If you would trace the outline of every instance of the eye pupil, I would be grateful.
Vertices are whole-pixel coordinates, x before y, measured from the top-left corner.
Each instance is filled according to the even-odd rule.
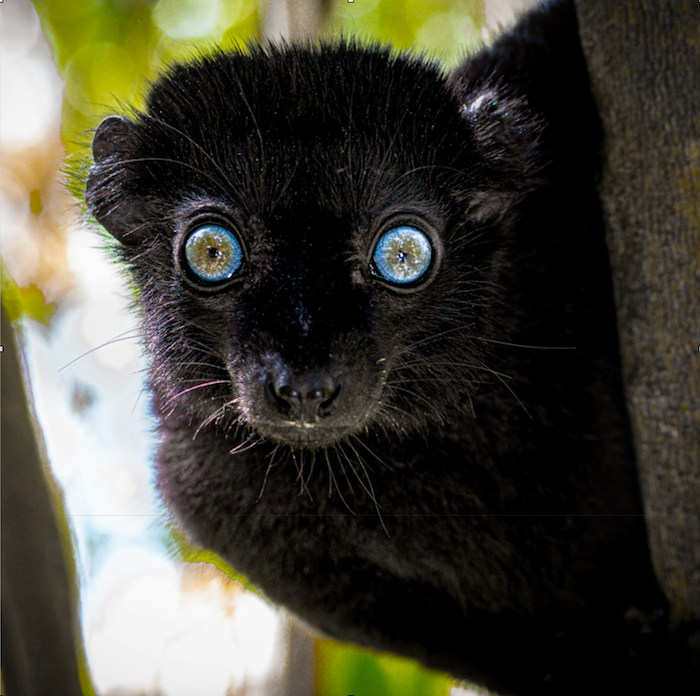
[[[188,236],[185,242],[183,257],[185,264],[198,280],[208,284],[214,284],[223,282],[233,277],[243,267],[243,250],[240,241],[233,232],[222,226],[214,224],[208,224],[197,228]]]
[[[406,225],[390,229],[380,236],[373,253],[373,263],[375,272],[380,278],[396,285],[409,285],[417,282],[425,276],[432,264],[433,254],[432,246],[427,235],[417,228]]]

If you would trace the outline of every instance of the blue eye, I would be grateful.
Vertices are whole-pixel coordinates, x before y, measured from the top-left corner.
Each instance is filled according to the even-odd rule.
[[[425,275],[432,263],[433,253],[432,246],[426,234],[413,226],[399,226],[389,230],[380,237],[376,245],[373,255],[373,261],[378,275],[385,280],[398,285],[412,284]]]
[[[207,224],[196,229],[186,240],[184,250],[184,259],[191,270],[199,279],[208,283],[217,283],[230,279],[243,265],[243,250],[241,244],[235,234],[224,227],[214,224]]]

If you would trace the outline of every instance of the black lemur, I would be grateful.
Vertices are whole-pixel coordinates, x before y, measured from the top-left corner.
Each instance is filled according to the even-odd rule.
[[[331,637],[405,655],[490,688],[518,694],[649,693],[659,661],[648,646],[666,606],[653,578],[621,384],[612,291],[595,182],[601,138],[570,1],[541,5],[501,38],[447,74],[433,62],[376,45],[368,47],[344,40],[319,46],[266,46],[216,53],[171,68],[150,87],[143,110],[104,119],[93,137],[94,162],[85,185],[89,211],[117,239],[116,252],[135,285],[161,442],[155,467],[162,498],[195,543],[214,550],[276,601]]]

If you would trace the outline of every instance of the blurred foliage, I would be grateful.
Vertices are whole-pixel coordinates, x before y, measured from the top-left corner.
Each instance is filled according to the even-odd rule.
[[[347,645],[324,640],[317,640],[315,644],[316,672],[316,696],[447,696],[453,683],[449,677],[427,670],[416,662],[387,654],[381,654]]]
[[[0,274],[2,302],[10,322],[14,322],[18,320],[27,318],[32,319],[48,327],[51,318],[56,309],[56,303],[47,303],[41,289],[32,284],[27,287],[19,287],[11,277],[4,263],[0,258]]]
[[[333,0],[328,32],[332,35],[358,36],[367,41],[379,39],[401,49],[411,49],[438,59],[447,67],[453,66],[465,55],[481,44],[481,28],[485,23],[484,0],[354,0],[351,4],[345,0]]]
[[[91,130],[107,114],[140,106],[148,79],[152,80],[170,63],[216,47],[241,46],[259,35],[260,7],[254,0],[90,0],[31,0],[41,20],[59,71],[66,81],[63,103],[62,123],[63,137],[69,154],[82,154]]]
[[[217,47],[243,47],[249,42],[260,38],[263,10],[257,0],[32,0],[47,35],[59,71],[66,81],[63,105],[63,135],[69,154],[82,153],[92,128],[107,114],[140,106],[148,80],[153,80],[168,64]],[[480,28],[484,22],[483,0],[357,0],[351,3],[344,0],[333,0],[326,34],[356,36],[367,41],[379,39],[402,49],[411,48],[437,58],[449,66],[480,42]]]
[[[106,114],[140,107],[148,80],[153,80],[168,64],[217,47],[242,47],[261,36],[263,9],[256,0],[31,0],[41,19],[59,71],[66,81],[63,103],[62,134],[69,156],[85,159],[91,131]],[[381,40],[401,49],[413,49],[441,60],[448,67],[481,41],[480,28],[484,23],[483,0],[333,0],[326,35],[358,36],[363,41]],[[412,661],[374,653],[327,641],[316,642],[317,696],[343,695],[372,696],[444,696],[449,693],[451,679],[427,671]],[[24,314],[46,323],[53,308],[45,303],[41,291],[34,286],[19,289],[3,271],[3,297],[12,319]],[[213,553],[190,548],[176,531],[170,542],[187,561],[209,561],[249,588],[248,582]],[[31,202],[32,212],[41,211],[41,197],[35,196]]]

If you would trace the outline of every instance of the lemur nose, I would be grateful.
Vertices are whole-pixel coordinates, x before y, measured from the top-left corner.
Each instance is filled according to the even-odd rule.
[[[295,375],[279,380],[270,375],[266,381],[265,390],[268,402],[277,409],[278,413],[289,420],[312,423],[331,414],[335,403],[342,390],[342,384],[327,374],[313,372],[300,375]]]

